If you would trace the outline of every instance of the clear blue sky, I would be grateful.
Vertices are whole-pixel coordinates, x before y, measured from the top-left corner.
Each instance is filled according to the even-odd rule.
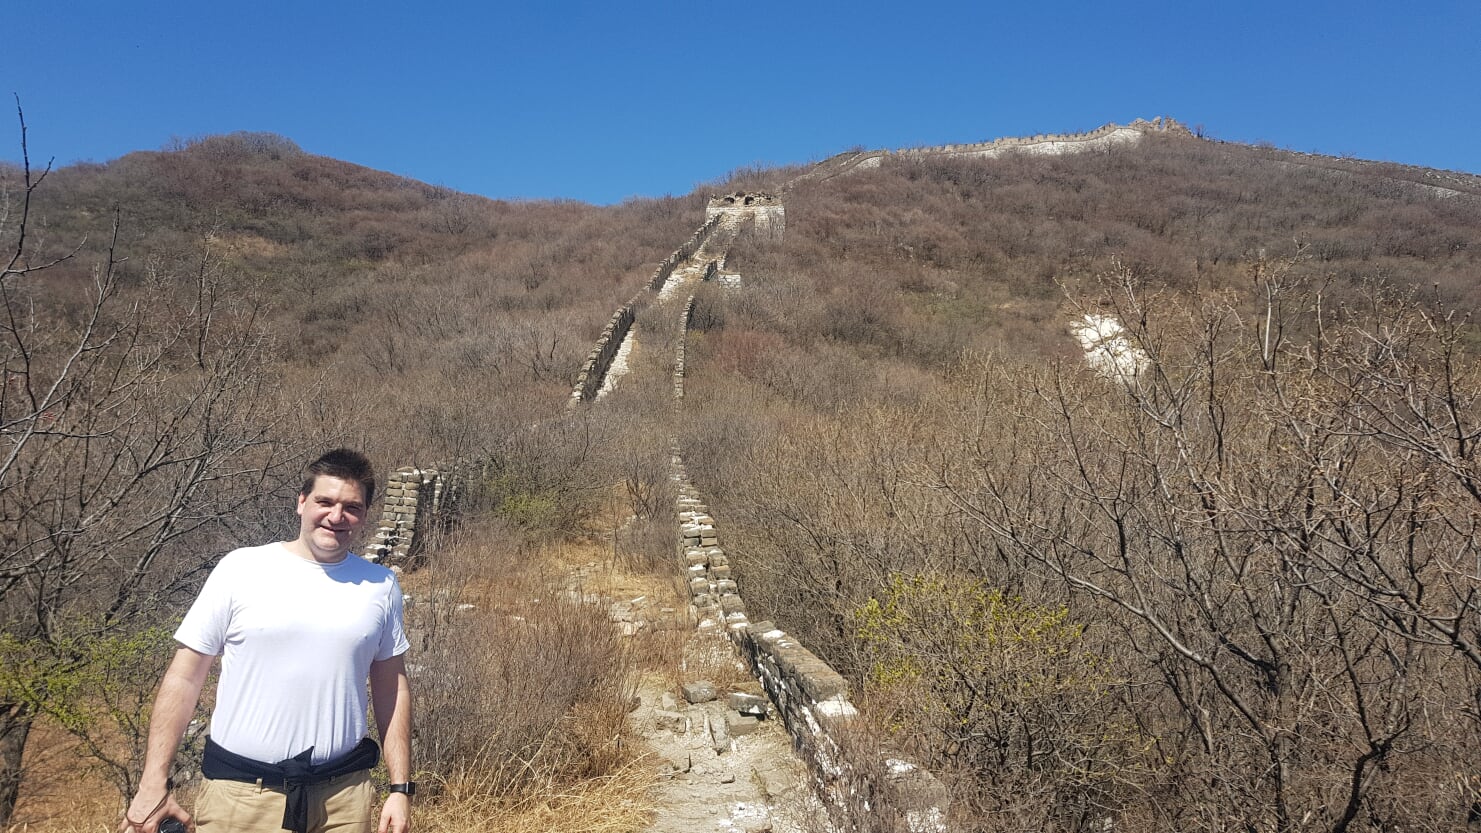
[[[1168,114],[1224,139],[1481,173],[1481,3],[1266,0],[1147,2],[772,2],[405,2],[140,0],[0,0],[5,45],[0,92],[18,94],[27,113],[33,157],[102,161],[181,138],[242,130],[278,132],[313,152],[493,197],[564,197],[608,204],[632,195],[680,194],[744,165],[808,162],[851,147],[894,147],[1090,129],[1107,122]],[[14,116],[0,116],[0,158],[19,158]]]

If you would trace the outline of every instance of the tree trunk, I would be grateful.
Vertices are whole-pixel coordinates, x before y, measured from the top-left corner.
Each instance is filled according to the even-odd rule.
[[[0,828],[7,826],[15,808],[22,778],[22,757],[33,719],[33,713],[24,704],[0,703]]]

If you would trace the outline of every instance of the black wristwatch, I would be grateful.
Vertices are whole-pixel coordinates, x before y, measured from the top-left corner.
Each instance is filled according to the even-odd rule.
[[[406,782],[404,783],[393,783],[388,786],[388,793],[401,793],[411,797],[415,795],[416,785],[414,782]]]

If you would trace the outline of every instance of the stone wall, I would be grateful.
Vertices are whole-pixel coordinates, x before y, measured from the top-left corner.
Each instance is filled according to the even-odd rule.
[[[783,239],[785,230],[785,207],[780,198],[775,195],[761,192],[735,192],[737,193],[712,197],[707,205],[706,212],[707,221],[728,217],[738,230],[743,229],[748,221],[753,233],[762,240],[777,244]]]
[[[568,408],[594,399],[611,364],[613,359],[635,320],[634,302],[630,302],[617,310],[597,340],[579,374],[568,403]]]
[[[707,216],[706,221],[692,234],[690,238],[658,266],[649,284],[650,289],[657,291],[661,289],[677,267],[697,252],[721,221],[721,216]]]
[[[1040,149],[1063,152],[1075,145],[1101,146],[1109,141],[1135,142],[1146,132],[1173,132],[1192,135],[1187,129],[1175,120],[1159,117],[1151,121],[1138,119],[1125,126],[1112,123],[1087,132],[1064,134],[1039,134],[1027,137],[1007,137],[980,143],[956,144],[914,149],[900,148],[896,153],[905,156],[940,155],[961,155],[991,157],[1012,150],[1033,152]]]
[[[686,359],[686,341],[682,334],[687,333],[692,318],[695,297],[692,293],[688,298],[681,312],[678,331],[681,335],[677,342],[675,363],[673,374],[673,386],[674,406],[676,410],[682,407],[682,400],[684,396],[685,367]]]
[[[473,474],[469,466],[443,463],[428,467],[401,467],[388,475],[382,503],[382,509],[373,540],[362,549],[361,554],[369,560],[390,564],[405,565],[419,556],[428,533],[440,524],[445,524],[470,485]]]
[[[853,151],[833,157],[789,183],[788,187],[806,179],[826,179],[853,171],[880,167],[885,157],[893,155],[909,158],[919,158],[939,156],[959,156],[991,158],[1010,152],[1035,153],[1070,153],[1138,142],[1146,133],[1169,133],[1193,135],[1185,126],[1171,118],[1157,117],[1150,121],[1137,119],[1126,125],[1108,124],[1091,131],[1065,134],[1040,134],[1024,137],[1007,137],[983,142],[875,151]]]
[[[813,778],[815,791],[841,825],[861,812],[913,833],[944,833],[950,800],[944,785],[929,772],[902,759],[858,752],[848,744],[850,725],[859,715],[850,699],[848,681],[824,661],[769,621],[753,622],[710,510],[689,478],[677,439],[671,442],[672,477],[677,487],[678,551],[689,593],[691,613],[701,631],[723,632],[737,648],[775,706]],[[686,339],[696,297],[692,293],[682,308],[673,374],[674,408],[682,409],[686,371]]]
[[[745,660],[775,706],[813,778],[815,791],[840,821],[862,811],[913,833],[945,833],[949,797],[943,785],[930,773],[903,760],[851,752],[847,739],[849,725],[857,717],[845,678],[771,622],[751,622],[711,515],[688,477],[675,439],[671,460],[678,493],[679,550],[688,585],[692,615],[700,630],[723,633]],[[461,497],[487,474],[477,462],[459,461],[424,467],[402,467],[389,475],[376,537],[362,552],[371,560],[404,565],[416,560],[429,532],[448,523]],[[600,387],[601,378],[633,323],[640,294],[614,314],[589,356],[570,402],[589,401]],[[673,407],[682,408],[685,378],[685,338],[692,318],[695,296],[691,294],[682,308],[673,377]],[[675,264],[693,255],[721,220],[712,216],[671,259]],[[714,277],[719,261],[708,262],[705,276]]]
[[[848,681],[818,656],[769,621],[752,622],[712,516],[691,481],[676,447],[671,461],[678,489],[679,545],[690,596],[691,611],[701,631],[722,631],[734,643],[775,706],[813,778],[815,792],[841,824],[863,812],[885,823],[885,829],[903,829],[917,833],[945,833],[950,797],[944,785],[929,772],[902,759],[868,753],[867,759],[848,744],[850,725],[859,715],[850,699]],[[682,366],[675,366],[676,396],[682,396]]]

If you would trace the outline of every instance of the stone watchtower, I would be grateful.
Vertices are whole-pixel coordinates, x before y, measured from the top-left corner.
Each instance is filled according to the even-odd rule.
[[[725,222],[738,230],[744,229],[748,221],[758,238],[775,243],[781,243],[785,228],[785,210],[780,198],[775,195],[761,192],[737,192],[711,198],[706,209],[706,222],[717,216],[726,216]]]

